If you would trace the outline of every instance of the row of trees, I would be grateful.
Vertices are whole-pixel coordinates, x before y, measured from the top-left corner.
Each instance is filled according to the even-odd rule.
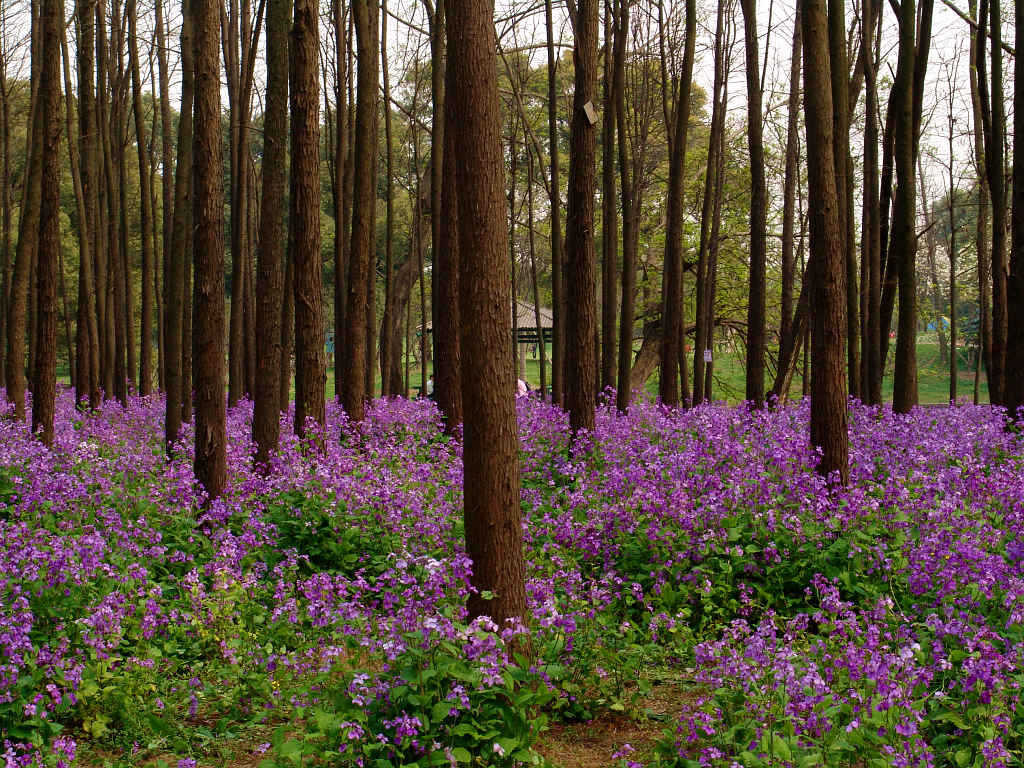
[[[710,121],[699,120],[705,94],[693,85],[698,15],[695,0],[679,8],[612,0],[602,7],[594,0],[569,0],[565,8],[572,31],[571,103],[559,80],[554,0],[544,4],[547,89],[533,85],[529,43],[498,46],[491,4],[477,0],[423,1],[430,55],[392,93],[386,0],[319,7],[313,0],[184,0],[181,6],[179,111],[173,114],[164,7],[155,0],[149,61],[151,95],[144,95],[137,0],[78,0],[73,13],[76,59],[70,60],[62,0],[31,0],[31,75],[17,239],[11,238],[11,89],[6,42],[0,87],[3,147],[5,382],[15,418],[25,418],[26,363],[32,382],[32,427],[52,443],[60,293],[73,383],[82,407],[96,408],[106,395],[126,402],[130,380],[146,395],[155,383],[166,394],[166,449],[173,454],[182,423],[195,417],[195,474],[212,499],[226,484],[225,407],[251,395],[256,461],[265,465],[276,448],[295,358],[294,431],[316,443],[325,417],[325,295],[334,295],[335,390],[350,419],[360,422],[380,368],[382,394],[402,394],[400,317],[418,273],[425,322],[428,251],[436,398],[450,430],[464,424],[467,539],[477,587],[509,598],[470,607],[502,618],[521,614],[515,419],[511,396],[516,364],[508,306],[519,284],[517,229],[524,206],[534,302],[540,304],[534,215],[547,218],[548,269],[555,324],[550,372],[553,399],[567,408],[574,436],[593,428],[597,392],[616,386],[618,409],[626,410],[646,358],[658,365],[660,400],[670,407],[711,398],[716,305],[730,156],[726,126],[734,10],[727,1],[716,5]],[[744,215],[745,320],[728,320],[746,340],[746,396],[754,408],[787,391],[802,345],[810,347],[811,441],[822,448],[821,470],[847,480],[846,393],[878,404],[891,327],[896,324],[894,408],[904,412],[917,403],[917,230],[921,124],[931,36],[932,0],[899,0],[896,70],[884,111],[879,96],[883,3],[866,0],[857,8],[854,46],[843,1],[802,0],[793,30],[780,244],[781,298],[775,345],[768,332],[769,213],[762,61],[756,0],[741,1],[747,103]],[[1008,245],[1000,0],[969,8],[979,196],[992,210],[976,217],[982,347],[992,400],[1012,410],[1024,404],[1024,335],[1007,333],[1024,319],[1024,226],[1014,217]],[[406,118],[413,165],[406,269],[394,261],[395,115]],[[636,302],[645,195],[664,213],[659,239],[662,280],[658,294],[646,283],[640,314]],[[78,282],[74,314],[62,283],[61,192],[63,175],[71,177]],[[376,244],[381,115],[386,209],[383,260]],[[806,199],[809,251],[797,295],[800,205]],[[850,137],[862,102],[864,147],[859,190]],[[332,285],[325,291],[322,222],[333,222]],[[258,59],[267,73],[259,133],[252,118]],[[956,287],[956,216],[950,211],[951,291]],[[1024,79],[1015,79],[1015,121],[1024,117]],[[569,149],[563,240],[561,154]],[[639,355],[633,346],[637,315],[648,318]],[[127,196],[138,183],[138,231]],[[770,349],[777,350],[772,388],[765,369]],[[383,313],[377,309],[380,260],[383,265]],[[231,253],[229,316],[226,304],[227,253]],[[527,191],[516,197],[523,164]]]

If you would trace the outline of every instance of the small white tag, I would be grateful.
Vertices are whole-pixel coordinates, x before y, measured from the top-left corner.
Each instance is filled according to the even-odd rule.
[[[704,351],[703,358],[705,363],[711,363],[713,358],[711,349],[705,349]]]
[[[590,124],[593,125],[597,123],[598,119],[598,114],[592,101],[588,101],[583,108],[586,116]]]

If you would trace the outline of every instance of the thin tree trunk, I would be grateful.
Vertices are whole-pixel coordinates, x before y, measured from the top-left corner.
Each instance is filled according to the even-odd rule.
[[[547,50],[548,96],[548,127],[550,154],[550,215],[553,312],[552,357],[552,402],[562,406],[565,402],[566,332],[567,304],[565,298],[564,262],[562,248],[560,181],[560,151],[558,145],[557,110],[557,59],[555,53],[552,11],[553,0],[545,0],[545,15]]]
[[[388,23],[384,23],[381,28],[381,61],[383,80],[386,175],[385,265],[384,296],[384,310],[382,322],[380,344],[381,394],[385,397],[398,394],[398,382],[392,380],[392,362],[395,352],[393,345],[394,307],[393,282],[394,260],[393,251],[394,206],[393,146],[392,127],[391,90],[389,79],[387,41],[387,31]],[[382,0],[382,13],[387,17],[387,0]]]
[[[8,309],[8,327],[6,374],[6,393],[8,402],[14,403],[14,418],[23,422],[26,417],[25,407],[26,371],[25,363],[28,298],[31,268],[39,237],[43,163],[43,147],[45,132],[44,111],[38,96],[38,79],[34,77],[30,117],[31,130],[26,138],[27,171],[23,187],[20,219],[10,303]],[[42,67],[40,46],[42,35],[39,20],[33,19],[33,73]]]
[[[142,263],[141,288],[141,334],[139,380],[139,394],[146,396],[152,392],[152,381],[153,291],[152,276],[154,269],[152,200],[149,193],[150,185],[142,94],[141,74],[139,60],[137,22],[137,0],[130,0],[129,11],[129,34],[133,95],[133,106],[138,152],[141,210]]]
[[[610,0],[604,0],[604,47],[602,151],[602,255],[601,348],[601,374],[599,383],[601,390],[616,386],[615,376],[617,364],[615,330],[617,292],[616,288],[618,253],[618,215],[615,203],[615,122],[616,116],[614,87],[613,82],[616,76],[618,47],[613,45],[615,22],[615,13]]]
[[[182,0],[183,19],[180,36],[182,56],[182,86],[181,109],[178,122],[178,143],[175,170],[174,209],[169,251],[165,257],[165,348],[166,368],[165,375],[166,397],[165,428],[166,451],[170,454],[177,439],[183,417],[184,405],[183,391],[184,379],[183,361],[185,352],[184,313],[186,290],[186,257],[189,239],[188,228],[190,220],[192,161],[192,112],[194,93],[194,75],[191,0]],[[164,123],[165,133],[169,126]]]
[[[633,359],[633,338],[635,322],[635,304],[637,257],[635,230],[638,222],[634,212],[634,190],[626,129],[625,86],[625,68],[626,44],[629,34],[629,0],[617,0],[614,41],[613,98],[617,128],[618,162],[620,177],[620,197],[623,220],[622,225],[622,254],[620,326],[618,357],[618,382],[616,404],[619,410],[624,412],[629,407],[632,395],[630,377]]]
[[[294,266],[296,389],[294,430],[299,437],[305,436],[307,418],[321,426],[325,425],[325,364],[319,217],[320,211],[318,53],[318,12],[314,0],[295,0],[290,46],[291,163],[289,224]]]
[[[455,70],[448,64],[445,75],[442,187],[438,246],[433,257],[437,290],[434,300],[436,323],[433,329],[435,352],[435,382],[434,395],[445,421],[445,431],[452,435],[462,422],[464,413],[461,377],[461,344],[460,297],[459,204],[457,173],[457,154],[460,150],[453,122],[458,119],[454,99],[450,97],[458,85]],[[425,369],[426,361],[421,355],[421,364]]]
[[[348,41],[347,37],[346,12],[347,5],[341,0],[332,0],[332,17],[336,47],[335,92],[335,113],[334,176],[333,180],[334,196],[333,205],[335,224],[334,258],[335,262],[334,289],[334,338],[335,360],[334,380],[336,401],[341,402],[343,390],[345,350],[345,320],[347,289],[349,231],[347,227],[346,207],[349,200],[348,187],[346,183],[350,140],[348,133],[348,118],[349,106],[346,101],[347,57]]]
[[[762,102],[758,68],[759,62],[756,0],[741,0],[745,31],[745,54],[747,89],[747,131],[751,181],[750,215],[750,255],[747,326],[746,399],[756,408],[763,408],[765,397],[766,311],[767,197],[762,129]],[[841,7],[843,0],[833,0]],[[841,97],[838,102],[846,103]]]
[[[865,402],[871,405],[882,405],[883,347],[881,317],[882,249],[878,170],[878,111],[876,73],[876,61],[872,37],[874,26],[870,24],[864,28],[862,46],[865,69],[866,110],[865,123],[864,186],[862,220],[862,259],[867,275],[865,320],[862,358],[865,362],[865,375],[862,381],[862,390]],[[874,18],[872,4],[881,0],[865,0],[864,12],[867,18]]]
[[[534,208],[534,157],[531,147],[526,145],[528,168],[527,195],[527,203],[529,248],[531,283],[534,307],[534,317],[537,334],[537,347],[539,351],[539,379],[540,389],[542,400],[547,390],[547,362],[546,345],[541,313],[541,299],[538,284],[538,274],[535,245]]]
[[[1020,213],[1024,208],[1024,164],[1019,159],[1024,156],[1024,74],[1015,58],[1013,99],[1014,115],[1014,162],[1012,174],[1012,209],[1017,213],[1011,218],[1012,234],[1012,246],[1008,265],[1007,294],[1008,327],[1016,330],[1008,336],[1007,342],[1004,402],[1011,420],[1024,419],[1024,411],[1017,410],[1024,407],[1024,334],[1021,330],[1024,326],[1024,218]],[[1015,28],[1015,44],[1018,51],[1024,50],[1024,7],[1017,3],[1014,10]]]

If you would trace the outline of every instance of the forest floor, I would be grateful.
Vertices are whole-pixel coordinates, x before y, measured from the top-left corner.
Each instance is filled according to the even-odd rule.
[[[280,457],[268,476],[251,467],[250,404],[229,411],[229,484],[223,499],[206,506],[192,479],[190,426],[174,459],[167,462],[161,442],[163,403],[155,396],[83,416],[64,392],[59,400],[55,447],[47,451],[19,422],[0,420],[0,743],[8,766],[127,768],[255,768],[545,765],[578,768],[933,765],[968,768],[1021,764],[1024,735],[1024,440],[989,407],[919,408],[910,415],[851,405],[851,483],[841,489],[815,474],[805,402],[755,414],[719,403],[675,413],[641,404],[624,416],[602,407],[589,451],[569,456],[566,414],[532,398],[517,399],[528,610],[525,625],[503,629],[464,616],[471,567],[463,546],[461,445],[441,435],[431,401],[375,401],[357,435],[330,403],[323,453],[290,437],[284,414]]]

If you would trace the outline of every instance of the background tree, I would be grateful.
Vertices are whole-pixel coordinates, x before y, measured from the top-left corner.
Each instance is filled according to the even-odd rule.
[[[295,433],[301,437],[305,434],[306,420],[310,418],[322,426],[325,421],[325,388],[324,328],[322,298],[322,269],[320,249],[319,97],[318,82],[318,12],[314,0],[295,0],[290,46],[291,159],[289,225],[289,240],[294,273],[295,339]]]
[[[265,465],[272,452],[277,449],[279,434],[279,370],[282,353],[281,340],[281,322],[284,287],[283,262],[284,258],[283,225],[284,194],[287,175],[287,139],[289,31],[291,16],[291,0],[269,0],[266,45],[267,87],[266,110],[264,116],[264,165],[262,173],[263,191],[261,206],[257,286],[257,337],[262,340],[261,353],[258,357],[253,422],[253,436],[257,447],[256,462]]]

